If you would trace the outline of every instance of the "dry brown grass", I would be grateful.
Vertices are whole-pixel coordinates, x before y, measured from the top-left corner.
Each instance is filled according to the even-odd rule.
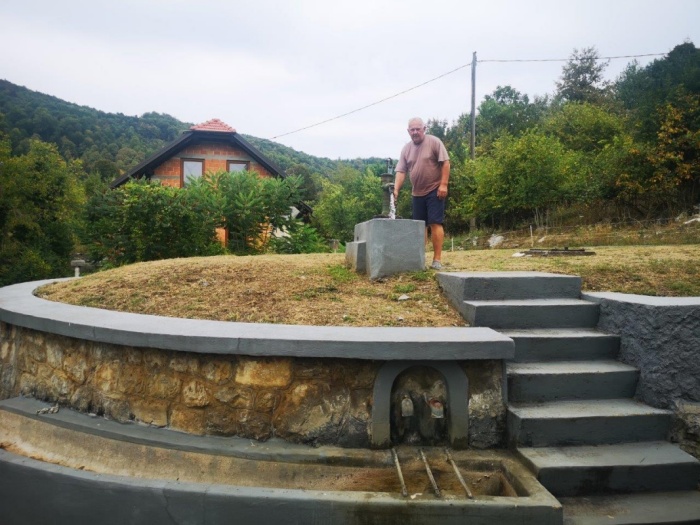
[[[367,326],[462,326],[465,322],[446,302],[439,290],[433,270],[400,275],[373,282],[344,268],[344,254],[313,254],[309,255],[271,255],[244,257],[226,256],[169,260],[138,264],[94,274],[43,288],[38,295],[47,299],[85,306],[163,316],[231,321],[318,325]],[[584,290],[672,296],[700,296],[700,245],[636,246],[594,248],[596,255],[585,257],[513,257],[517,250],[481,250],[446,252],[443,257],[444,271],[542,271],[582,276]]]

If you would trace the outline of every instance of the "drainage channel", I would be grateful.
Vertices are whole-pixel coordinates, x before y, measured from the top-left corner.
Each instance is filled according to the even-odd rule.
[[[429,462],[422,448],[417,448],[417,458],[409,458],[408,461],[415,459],[420,459],[424,468],[424,473],[428,480],[436,497],[442,499],[443,495]],[[445,460],[452,468],[452,470],[468,498],[473,500],[474,496],[469,488],[458,466],[453,459],[451,451],[448,447],[443,450]],[[404,473],[398,453],[395,448],[391,449],[394,464],[401,487],[401,494],[405,497],[409,497],[409,493]],[[412,469],[411,476],[421,476],[420,472]],[[406,458],[403,463],[406,463]]]

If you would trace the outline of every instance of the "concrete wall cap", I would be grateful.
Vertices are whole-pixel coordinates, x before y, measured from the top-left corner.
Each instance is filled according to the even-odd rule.
[[[596,302],[600,302],[603,300],[615,301],[632,304],[637,304],[649,306],[661,306],[665,307],[672,306],[700,306],[700,297],[661,297],[619,293],[620,292],[587,292],[582,294],[583,299]]]
[[[290,357],[327,357],[381,360],[407,359],[431,360],[510,359],[514,354],[513,340],[489,328],[459,327],[429,328],[316,326],[244,323],[172,318],[112,311],[53,302],[36,297],[32,294],[38,287],[60,280],[54,279],[12,285],[0,289],[0,321],[23,327],[70,337],[119,345],[203,353]]]

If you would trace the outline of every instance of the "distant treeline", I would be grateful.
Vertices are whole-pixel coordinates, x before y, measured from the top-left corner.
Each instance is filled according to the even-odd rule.
[[[10,139],[12,155],[22,155],[29,151],[31,138],[56,145],[60,154],[67,160],[81,160],[85,171],[89,173],[98,173],[103,180],[111,180],[128,170],[188,129],[193,124],[180,121],[169,115],[152,112],[146,113],[139,117],[108,113],[72,103],[13,84],[6,80],[0,80],[0,132]],[[248,140],[266,156],[282,169],[293,174],[327,173],[333,171],[341,164],[363,171],[367,166],[383,162],[379,158],[336,160],[312,156],[269,140],[243,135]]]

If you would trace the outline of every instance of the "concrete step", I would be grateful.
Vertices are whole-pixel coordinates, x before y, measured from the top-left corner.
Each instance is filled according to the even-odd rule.
[[[639,373],[635,367],[612,360],[602,360],[600,361],[575,361],[512,363],[507,363],[508,395],[509,402],[537,402],[561,400],[630,398],[634,396]]]
[[[619,352],[619,336],[608,334],[592,329],[539,329],[499,330],[502,334],[514,340],[515,344],[515,356],[514,361],[521,362],[592,360],[599,359],[615,359]]]
[[[664,441],[657,442],[627,443],[611,445],[564,447],[518,448],[518,452],[543,485],[555,496],[577,496],[602,493],[624,493],[650,491],[694,490],[700,478],[700,462],[676,446]]]
[[[700,493],[697,489],[690,491],[658,492],[620,495],[607,495],[571,498],[560,498],[564,513],[564,525],[635,525],[652,524],[687,525],[700,523]]]
[[[578,299],[531,299],[533,300],[469,301],[464,301],[460,312],[471,326],[487,327],[495,329],[540,328],[591,328],[596,326],[598,319],[599,305]]]
[[[581,291],[581,277],[541,272],[515,272],[451,272],[441,273],[437,275],[438,282],[445,294],[457,303],[466,300],[540,299],[545,298],[579,298]]]
[[[667,410],[657,409],[630,399],[612,399],[610,400],[579,400],[556,401],[540,403],[509,403],[507,415],[508,438],[511,443],[518,446],[535,447],[606,444],[665,440],[671,422],[671,412]]]

